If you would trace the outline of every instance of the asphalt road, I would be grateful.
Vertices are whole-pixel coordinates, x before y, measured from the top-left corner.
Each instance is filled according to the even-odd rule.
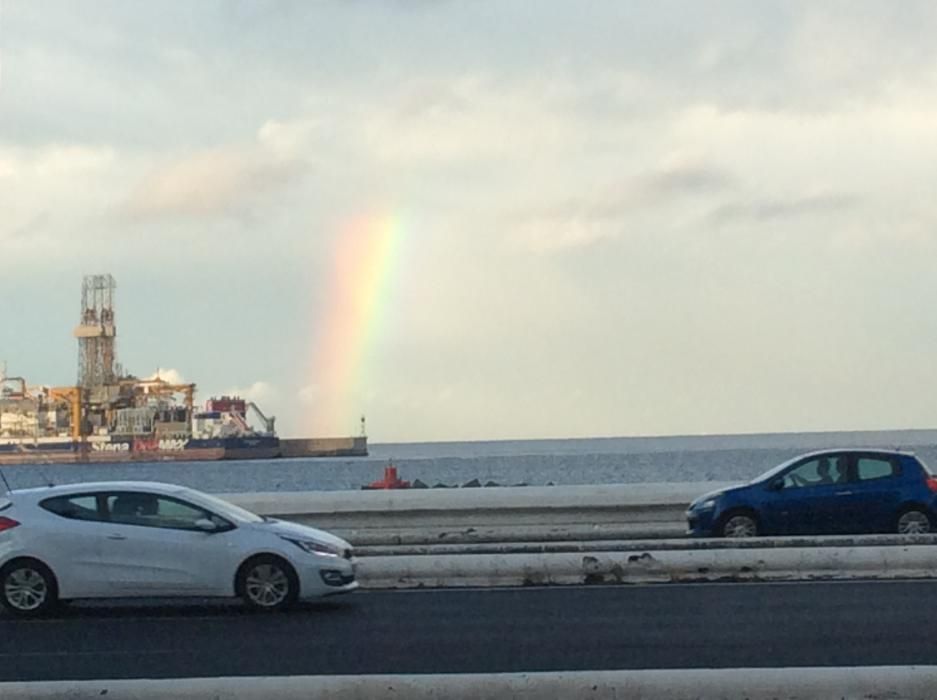
[[[340,599],[276,615],[246,613],[235,604],[149,602],[118,605],[74,604],[54,618],[28,622],[0,616],[0,680],[31,680],[321,674],[501,672],[564,670],[720,667],[932,664],[937,657],[937,639],[931,624],[937,592],[937,581],[785,584],[716,584],[481,590],[359,592]]]

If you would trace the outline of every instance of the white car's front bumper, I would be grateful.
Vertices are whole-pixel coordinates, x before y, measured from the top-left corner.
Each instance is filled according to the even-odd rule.
[[[354,560],[343,559],[330,557],[310,557],[311,561],[305,562],[296,568],[300,581],[300,599],[306,600],[319,598],[327,596],[352,592],[358,588],[359,584],[356,578],[356,565]]]

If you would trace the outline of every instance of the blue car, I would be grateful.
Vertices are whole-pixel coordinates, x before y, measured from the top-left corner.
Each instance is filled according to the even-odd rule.
[[[770,470],[747,484],[705,494],[692,502],[686,513],[689,535],[705,537],[747,537],[767,535],[845,534],[878,533],[921,534],[937,530],[937,481],[919,459],[910,452],[891,450],[820,450],[797,457]]]

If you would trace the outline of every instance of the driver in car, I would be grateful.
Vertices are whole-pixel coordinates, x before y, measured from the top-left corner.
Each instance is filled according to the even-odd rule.
[[[830,472],[830,462],[828,458],[823,458],[818,461],[817,472],[818,478],[814,480],[807,479],[795,473],[791,474],[792,478],[798,486],[810,486],[827,485],[837,483],[838,479],[834,479]],[[843,477],[840,474],[839,478]]]

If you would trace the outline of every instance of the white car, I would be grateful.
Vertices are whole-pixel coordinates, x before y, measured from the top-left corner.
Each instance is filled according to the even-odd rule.
[[[38,615],[52,608],[61,599],[185,596],[208,597],[241,597],[249,607],[266,610],[284,609],[299,599],[309,599],[356,590],[355,565],[351,545],[337,536],[306,526],[262,517],[213,496],[180,486],[145,482],[106,482],[17,490],[0,497],[0,603],[17,615]]]

